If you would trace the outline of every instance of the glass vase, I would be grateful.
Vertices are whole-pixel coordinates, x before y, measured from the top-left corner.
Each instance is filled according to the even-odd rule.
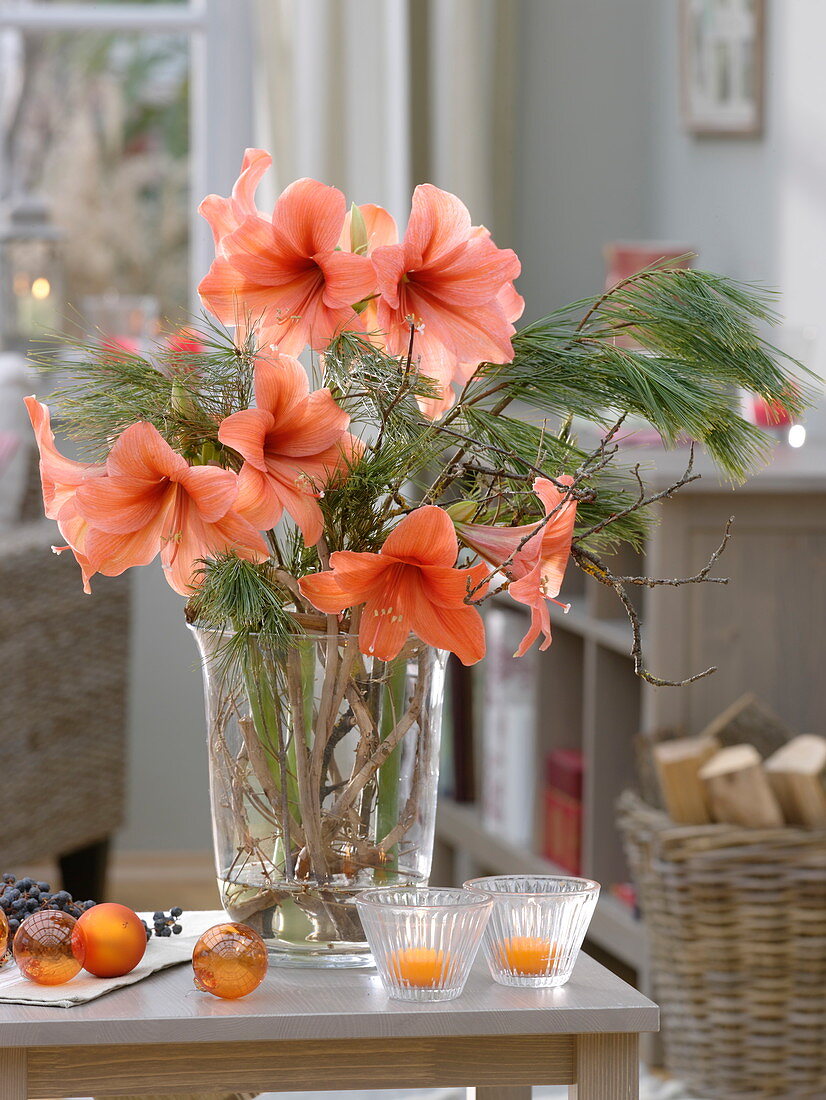
[[[230,919],[248,924],[263,937],[275,962],[291,965],[339,967],[373,964],[354,900],[360,891],[375,886],[427,884],[434,834],[446,654],[411,638],[392,663],[361,654],[356,635],[298,633],[280,642],[260,637],[234,638],[230,632],[191,626],[203,659],[213,829],[217,877],[222,904]]]

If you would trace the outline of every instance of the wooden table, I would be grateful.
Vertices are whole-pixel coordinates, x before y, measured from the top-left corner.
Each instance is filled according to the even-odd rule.
[[[261,987],[242,1001],[223,1001],[194,990],[189,966],[179,966],[85,1004],[67,1009],[0,1004],[0,1097],[4,1099],[233,1090],[285,1091],[431,1087],[448,1085],[477,1086],[477,1100],[527,1100],[532,1085],[567,1084],[576,1100],[632,1100],[638,1096],[638,1034],[658,1028],[658,1007],[584,954],[567,986],[554,990],[524,990],[494,985],[479,960],[461,998],[431,1005],[390,1000],[373,970],[321,971],[272,968]]]

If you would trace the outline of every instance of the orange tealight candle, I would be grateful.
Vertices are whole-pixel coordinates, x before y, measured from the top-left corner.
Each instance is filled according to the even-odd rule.
[[[546,974],[554,964],[557,953],[556,943],[537,937],[517,936],[501,941],[497,946],[498,961],[502,968],[518,975],[535,976]]]
[[[450,955],[445,951],[432,948],[408,948],[396,952],[390,957],[391,970],[400,983],[417,988],[436,988],[443,984],[450,964]]]

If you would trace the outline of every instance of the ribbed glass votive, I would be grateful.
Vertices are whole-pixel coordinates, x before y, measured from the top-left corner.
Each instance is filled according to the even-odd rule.
[[[356,898],[359,915],[382,981],[389,995],[394,998],[417,1001],[439,1001],[453,999],[461,994],[480,944],[493,906],[492,899],[480,893],[470,893],[461,889],[413,886],[380,888],[362,891]]]
[[[546,875],[507,875],[471,879],[464,883],[465,889],[493,900],[493,908],[485,935],[484,948],[491,974],[495,981],[503,985],[527,987],[553,987],[565,984],[569,979],[597,902],[600,886],[592,880]]]

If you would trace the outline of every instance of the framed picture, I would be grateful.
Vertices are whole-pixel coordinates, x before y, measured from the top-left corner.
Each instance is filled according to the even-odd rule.
[[[689,132],[698,136],[758,136],[762,133],[765,35],[765,0],[681,0],[681,78],[683,119]]]

